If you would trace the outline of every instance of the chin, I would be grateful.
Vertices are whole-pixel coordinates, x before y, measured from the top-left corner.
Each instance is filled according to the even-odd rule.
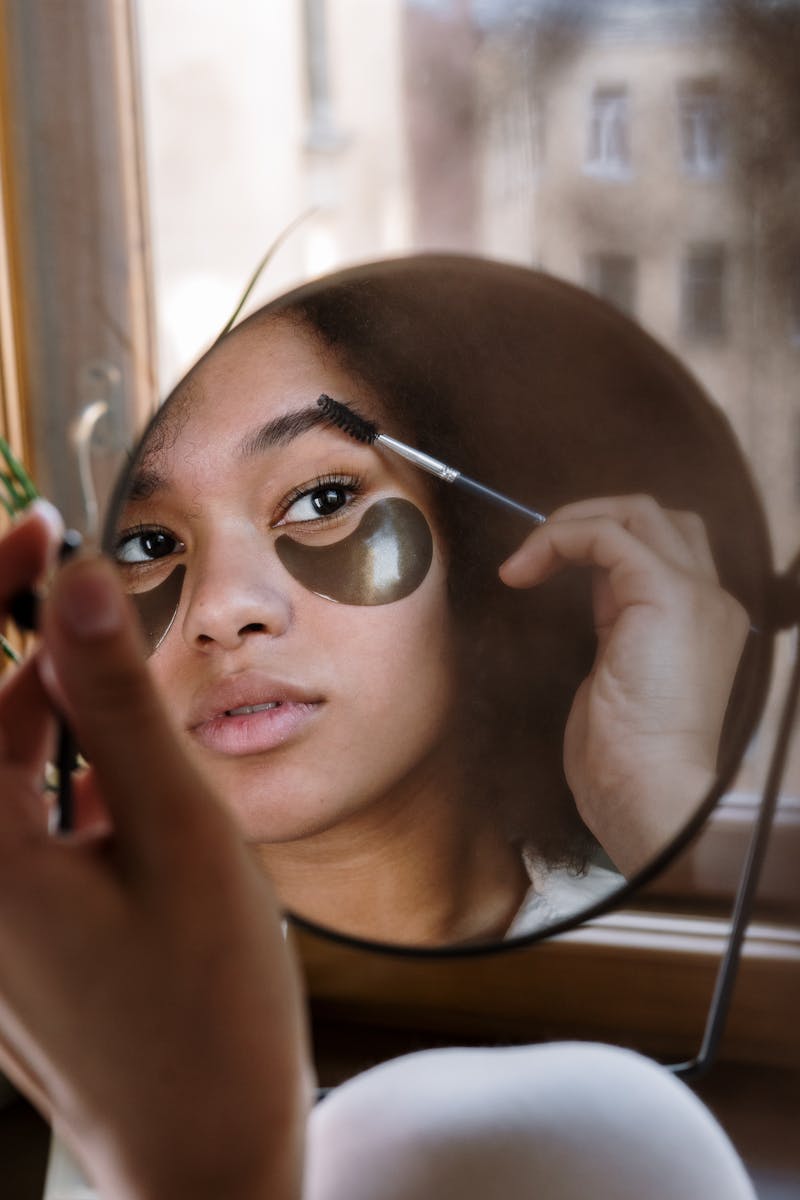
[[[246,843],[258,845],[279,845],[302,841],[323,833],[343,820],[339,805],[319,802],[324,789],[319,783],[314,787],[307,779],[299,781],[295,772],[277,770],[273,772],[259,772],[258,781],[216,781],[217,790],[233,817]]]

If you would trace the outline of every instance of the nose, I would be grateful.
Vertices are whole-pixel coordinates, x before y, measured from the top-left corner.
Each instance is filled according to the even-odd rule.
[[[292,618],[292,606],[287,586],[289,579],[270,544],[259,531],[220,530],[195,556],[194,570],[190,570],[186,582],[189,592],[181,631],[186,642],[194,648],[236,650],[254,636],[278,637],[287,631]]]

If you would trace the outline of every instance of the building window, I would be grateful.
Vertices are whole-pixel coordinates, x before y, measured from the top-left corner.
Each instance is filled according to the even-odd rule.
[[[724,309],[725,255],[722,247],[714,244],[690,247],[683,262],[681,307],[683,331],[695,339],[718,339],[725,333]]]
[[[533,189],[542,154],[542,133],[541,110],[530,90],[518,90],[508,96],[500,97],[483,116],[483,135],[485,150],[485,167],[487,191],[490,198],[501,201],[527,198]]]
[[[332,151],[340,148],[344,140],[334,118],[330,82],[329,55],[325,0],[304,0],[303,13],[304,55],[308,97],[308,127],[306,141],[307,148],[313,151]]]
[[[696,80],[683,82],[679,89],[679,118],[682,165],[689,174],[704,176],[719,174],[723,165],[723,107],[719,85],[716,80]]]
[[[623,86],[603,86],[595,89],[591,98],[585,168],[590,173],[609,176],[629,175],[631,165],[629,127],[629,104],[627,88]]]
[[[629,315],[633,315],[635,311],[636,263],[632,256],[617,254],[595,254],[587,257],[586,261],[585,278],[587,287],[597,295]]]

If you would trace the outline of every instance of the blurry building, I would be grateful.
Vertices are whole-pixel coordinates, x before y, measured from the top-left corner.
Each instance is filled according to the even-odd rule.
[[[800,8],[787,4],[783,21],[773,5],[711,5],[701,0],[597,0],[554,4],[549,0],[475,0],[471,3],[408,0],[405,26],[407,67],[409,145],[425,144],[412,153],[416,243],[474,248],[488,255],[529,264],[591,289],[633,317],[684,360],[733,422],[765,493],[780,564],[796,549],[800,530],[800,235],[792,186],[800,182],[800,129],[778,140],[774,117],[794,105],[800,79]],[[447,61],[444,73],[454,85],[446,100],[434,106],[425,80],[433,73],[432,54],[453,58],[459,48],[458,71]],[[792,71],[781,71],[780,54],[787,29],[793,36],[783,53],[797,52]],[[456,177],[444,172],[455,139],[462,161]]]
[[[784,566],[800,540],[800,239],[796,214],[800,161],[800,9],[796,0],[425,0],[299,0],[286,6],[246,0],[226,4],[223,23],[217,0],[139,0],[140,32],[163,392],[223,325],[253,268],[274,237],[300,218],[265,273],[252,305],[300,281],[340,266],[419,249],[467,251],[536,266],[597,292],[634,318],[685,362],[732,421],[752,465],[767,506],[778,565]],[[793,788],[800,793],[800,763],[795,762]]]
[[[800,543],[800,234],[796,199],[800,192],[800,9],[795,0],[766,4],[759,0],[560,0],[405,0],[406,104],[415,244],[471,250],[531,265],[590,289],[635,319],[684,362],[730,419],[750,462],[766,506],[778,567],[785,567]],[[742,787],[762,771],[777,711],[771,709],[744,768]],[[795,746],[786,789],[800,795],[800,748]],[[443,75],[452,85],[444,98],[428,82]],[[444,171],[456,147],[461,158],[458,173]],[[778,681],[788,668],[784,648],[778,660]]]

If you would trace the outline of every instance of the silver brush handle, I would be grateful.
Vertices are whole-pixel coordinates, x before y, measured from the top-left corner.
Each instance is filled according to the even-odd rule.
[[[456,469],[387,435],[381,434],[375,438],[375,444],[383,446],[436,477],[449,484],[454,484],[458,487],[509,510],[514,511],[539,524],[546,522],[545,515],[518,502],[464,475]]]

